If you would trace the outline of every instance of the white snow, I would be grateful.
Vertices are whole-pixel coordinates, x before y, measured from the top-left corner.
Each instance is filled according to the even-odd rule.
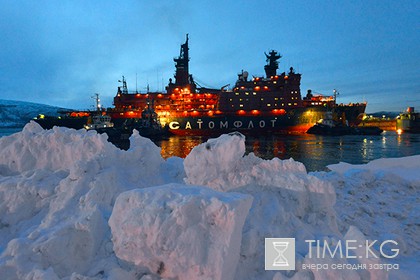
[[[364,165],[351,165],[344,163],[329,166],[330,172],[307,173],[304,165],[293,160],[263,160],[253,154],[245,155],[244,137],[239,134],[224,135],[195,147],[186,159],[176,158],[162,159],[159,148],[149,140],[134,133],[131,139],[131,148],[127,151],[119,150],[107,141],[105,135],[63,128],[44,130],[32,121],[19,133],[0,138],[0,279],[162,279],[306,279],[413,279],[419,273],[420,253],[420,173],[420,155],[397,159],[380,159]],[[395,259],[367,258],[352,260],[332,258],[321,260],[325,263],[360,264],[398,262],[401,269],[389,272],[377,269],[355,270],[302,270],[302,264],[318,263],[319,259],[310,258],[305,239],[326,240],[330,245],[346,239],[371,240],[397,240],[401,252]],[[264,238],[271,237],[296,237],[296,271],[264,271]]]
[[[170,184],[162,186],[139,189],[125,192],[119,195],[109,221],[112,233],[115,253],[119,258],[147,268],[166,278],[195,279],[234,279],[234,274],[239,258],[242,228],[252,202],[252,197],[247,195],[230,193],[222,193],[201,187],[187,186],[176,184]]]

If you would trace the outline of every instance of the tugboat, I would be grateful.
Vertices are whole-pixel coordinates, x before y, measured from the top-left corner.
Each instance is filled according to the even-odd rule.
[[[339,122],[333,118],[333,114],[332,112],[328,112],[325,114],[325,118],[319,120],[315,125],[308,129],[307,133],[309,134],[324,135],[344,135],[351,134],[352,130],[351,129],[345,121]]]
[[[147,101],[147,108],[143,110],[141,114],[141,118],[126,118],[121,128],[129,132],[130,136],[134,129],[138,131],[141,136],[151,138],[161,137],[168,134],[168,127],[163,127],[160,122],[158,114],[154,110],[153,99],[151,102]]]
[[[409,107],[406,112],[402,113],[397,117],[396,126],[397,132],[400,134],[404,132],[405,133],[420,133],[420,113],[415,112],[414,107]]]
[[[353,127],[349,125],[345,118],[344,114],[338,119],[333,117],[333,112],[327,112],[324,119],[319,120],[315,125],[308,129],[307,134],[326,135],[336,135],[334,136],[343,135],[377,135],[382,134],[383,130],[377,127]]]
[[[108,115],[102,113],[101,108],[99,96],[100,95],[96,93],[94,99],[95,97],[97,113],[95,115],[91,116],[88,117],[87,124],[84,125],[84,128],[88,130],[97,130],[109,129],[114,127],[114,125],[111,121],[111,117]]]

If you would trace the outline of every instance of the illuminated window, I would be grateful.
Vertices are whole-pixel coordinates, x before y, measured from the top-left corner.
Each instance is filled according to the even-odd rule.
[[[256,92],[253,92],[253,95],[256,95]]]
[[[265,100],[263,99],[265,98],[261,98],[261,101]]]
[[[243,107],[243,104],[238,105],[241,107]]]
[[[276,102],[278,99],[279,98],[275,98]]]
[[[245,92],[246,95],[249,95],[249,92]]]
[[[269,103],[268,102],[267,107],[271,107],[271,104]]]
[[[236,92],[235,95],[239,95],[239,92]]]

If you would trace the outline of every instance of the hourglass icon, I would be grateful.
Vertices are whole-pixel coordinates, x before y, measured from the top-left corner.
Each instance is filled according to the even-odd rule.
[[[276,242],[272,242],[274,249],[277,251],[278,255],[274,260],[273,265],[274,266],[287,266],[289,265],[288,261],[284,255],[282,254],[287,250],[289,243],[290,242],[282,242],[274,241]]]

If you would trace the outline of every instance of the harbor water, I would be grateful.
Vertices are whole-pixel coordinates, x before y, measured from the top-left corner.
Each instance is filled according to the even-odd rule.
[[[309,135],[311,134],[292,135],[278,135],[254,137],[246,137],[246,154],[253,152],[255,155],[264,159],[271,159],[275,157],[282,159],[287,159],[292,158],[296,161],[302,162],[308,171],[325,171],[327,165],[343,162],[354,164],[364,164],[375,159],[382,158],[390,158],[410,156],[420,154],[420,134],[403,134],[399,135],[394,131],[386,131],[379,135],[366,136],[360,135],[331,136]],[[207,140],[207,138],[199,137],[174,136],[156,143],[161,147],[163,157],[177,156],[184,157],[197,145]]]
[[[364,164],[375,159],[382,158],[390,158],[410,156],[420,154],[420,134],[398,134],[394,131],[386,131],[379,135],[370,136],[356,135],[334,136],[323,136],[306,134],[296,135],[276,135],[253,137],[246,137],[246,154],[253,152],[255,155],[264,159],[271,159],[275,157],[282,159],[287,159],[292,158],[296,161],[302,162],[308,171],[325,171],[327,165],[343,162],[354,164]],[[201,143],[205,142],[208,138],[202,137],[180,136],[171,136],[164,139],[154,141],[161,149],[161,153],[164,158],[175,156],[185,158],[193,148]],[[20,128],[0,128],[0,137],[12,134],[20,131]]]

